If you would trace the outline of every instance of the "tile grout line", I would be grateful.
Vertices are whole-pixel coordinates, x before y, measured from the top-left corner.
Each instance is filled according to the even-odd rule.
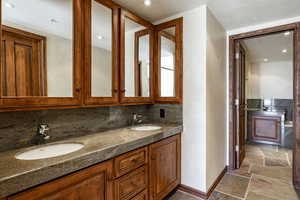
[[[225,193],[227,192],[220,191],[216,189],[214,190],[225,195],[236,198],[242,200],[243,200],[245,199],[231,194]]]
[[[249,191],[250,186],[253,176],[253,174],[251,174],[250,178],[246,191],[244,198],[245,200],[247,198]]]
[[[244,178],[250,179],[250,177],[245,176],[238,174],[233,173],[235,172],[228,172],[229,175],[230,173],[230,175],[239,177]]]
[[[292,164],[290,162],[288,152],[286,152],[286,157],[289,167],[292,167]]]

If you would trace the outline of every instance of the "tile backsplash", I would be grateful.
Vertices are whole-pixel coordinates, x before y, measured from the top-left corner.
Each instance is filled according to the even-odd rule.
[[[42,123],[46,123],[50,126],[49,134],[51,138],[48,142],[58,141],[59,140],[72,137],[76,137],[103,131],[114,128],[119,128],[131,125],[132,123],[132,113],[138,113],[143,115],[143,123],[175,123],[182,124],[182,105],[174,104],[157,104],[155,105],[116,106],[105,107],[59,110],[28,111],[0,113],[0,152],[25,147],[33,145],[33,140],[36,134],[38,124]],[[160,109],[165,109],[165,118],[160,118]]]

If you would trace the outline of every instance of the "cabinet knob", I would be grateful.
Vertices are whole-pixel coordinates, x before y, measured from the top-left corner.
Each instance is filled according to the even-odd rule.
[[[124,93],[126,92],[126,89],[122,89],[121,92]]]
[[[81,90],[81,88],[76,88],[75,90],[76,92],[80,92]]]
[[[118,89],[113,89],[114,94],[115,93],[118,93]]]

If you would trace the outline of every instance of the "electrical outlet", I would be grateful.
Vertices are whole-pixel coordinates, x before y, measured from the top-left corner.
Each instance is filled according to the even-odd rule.
[[[160,118],[165,118],[165,109],[160,109]]]

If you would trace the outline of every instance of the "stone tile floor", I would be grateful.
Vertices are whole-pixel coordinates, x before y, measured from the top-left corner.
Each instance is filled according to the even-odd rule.
[[[292,184],[292,150],[270,145],[258,144],[247,144],[246,149],[246,156],[240,169],[228,172],[223,178],[212,194],[209,200],[300,200],[300,191],[295,190]],[[176,191],[174,194],[164,200],[198,200],[201,199],[180,191]]]

